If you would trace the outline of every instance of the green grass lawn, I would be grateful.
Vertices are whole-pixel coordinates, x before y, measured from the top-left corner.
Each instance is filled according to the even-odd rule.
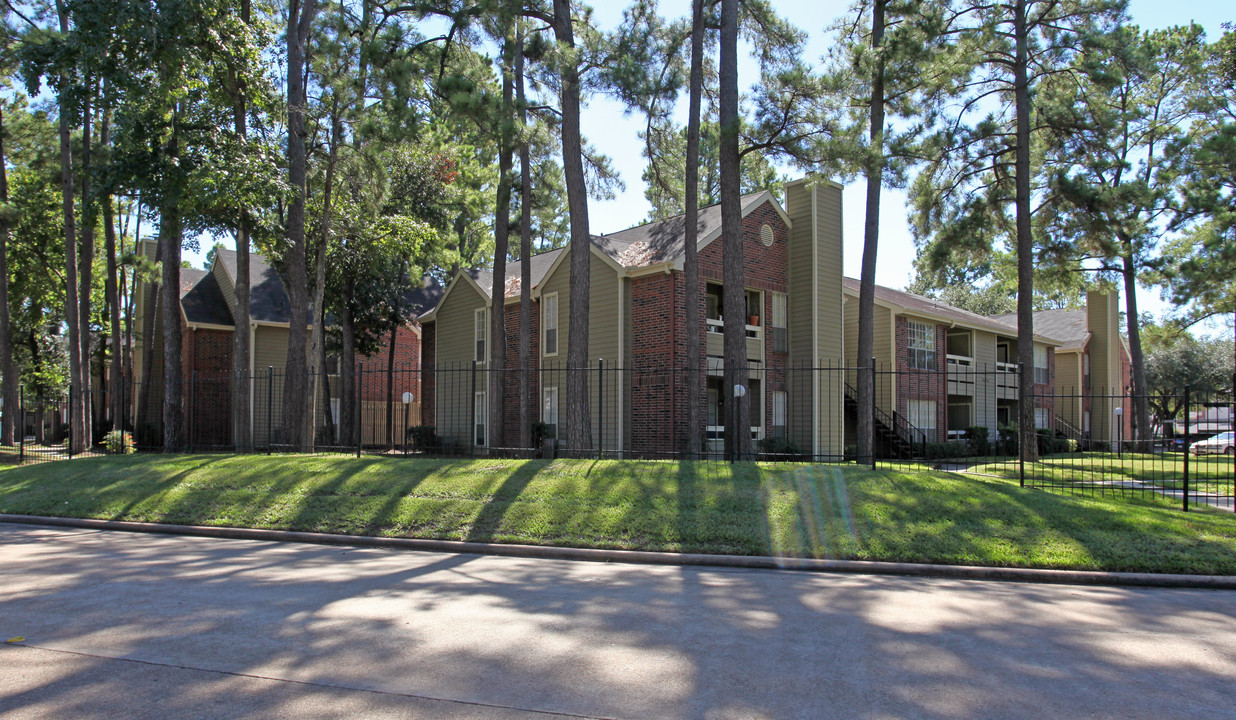
[[[142,455],[80,459],[0,470],[0,512],[10,513],[441,539],[627,549],[1125,571],[1236,574],[1236,516],[1208,508],[1184,514],[1172,504],[1154,499],[1080,498],[1018,488],[1015,481],[915,469],[875,472],[851,466],[645,461],[437,460],[309,456]]]
[[[1086,453],[1046,456],[1035,462],[1026,464],[1026,475],[1028,480],[1032,478],[1057,483],[1085,485],[1106,484],[1113,482],[1135,480],[1167,488],[1179,488],[1183,485],[1184,467],[1184,453],[1147,454],[1143,453]],[[1204,493],[1231,492],[1236,471],[1232,458],[1220,455],[1208,455],[1200,457],[1189,456],[1190,488]],[[1017,458],[981,464],[971,468],[970,472],[997,476],[1010,479],[1019,479],[1019,466]]]

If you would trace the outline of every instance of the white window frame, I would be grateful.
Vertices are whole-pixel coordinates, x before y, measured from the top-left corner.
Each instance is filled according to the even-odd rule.
[[[936,400],[908,399],[906,406],[906,422],[924,434],[928,441],[935,441],[938,421],[938,404]],[[930,425],[924,424],[924,418],[929,418]]]
[[[1036,345],[1033,347],[1034,381],[1037,384],[1050,384],[1050,371],[1048,355],[1048,348],[1041,345]],[[1040,366],[1040,359],[1042,363]]]
[[[553,292],[542,295],[541,302],[541,348],[543,357],[553,357],[559,354],[560,341],[561,337],[559,317],[559,292]],[[552,352],[547,351],[547,336],[551,328],[554,333],[554,348]],[[549,308],[551,298],[554,313],[550,314]],[[552,316],[552,329],[549,320]]]
[[[488,426],[487,417],[488,413],[487,392],[483,390],[475,392],[474,399],[474,406],[473,410],[474,414],[473,426],[471,429],[472,437],[477,447],[488,447]]]
[[[488,314],[488,308],[479,308],[474,311],[474,360],[478,363],[485,363],[488,359],[489,331]]]
[[[907,361],[910,369],[925,370],[937,370],[936,325],[911,320],[907,320]],[[929,358],[931,362],[924,367],[921,362]]]
[[[770,311],[769,326],[772,327],[785,329],[788,325],[788,294],[774,291],[769,291],[771,303]]]
[[[541,422],[554,428],[552,434],[547,434],[547,438],[556,440],[558,436],[559,412],[559,402],[558,387],[555,386],[551,387],[546,387],[542,389],[542,403]]]
[[[1052,420],[1050,408],[1036,407],[1034,410],[1035,429],[1052,429]],[[1040,424],[1044,422],[1047,424]]]
[[[787,391],[781,390],[773,390],[771,393],[771,402],[770,427],[775,437],[778,430],[785,431],[788,425],[788,395]]]

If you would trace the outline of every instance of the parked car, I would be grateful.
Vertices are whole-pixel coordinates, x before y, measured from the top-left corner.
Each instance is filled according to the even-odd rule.
[[[1195,455],[1210,454],[1236,454],[1236,432],[1228,431],[1216,435],[1210,438],[1193,443],[1190,447],[1190,451]]]

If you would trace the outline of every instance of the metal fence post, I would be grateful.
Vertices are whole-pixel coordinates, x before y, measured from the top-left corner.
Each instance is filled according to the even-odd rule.
[[[189,415],[187,424],[188,428],[188,450],[191,455],[194,451],[194,438],[196,406],[196,393],[195,395],[197,370],[193,369],[190,374],[189,391]]]
[[[355,406],[354,415],[354,431],[356,435],[356,456],[359,460],[362,454],[363,438],[363,425],[362,427],[363,416],[361,404],[363,395],[361,388],[363,380],[363,363],[356,363],[354,401]]]
[[[471,366],[470,423],[469,423],[470,455],[475,458],[476,450],[476,377],[477,361],[473,360]]]
[[[267,454],[270,455],[272,451],[273,441],[273,366],[268,366],[267,409],[267,432],[268,436],[267,449]]]
[[[870,358],[870,390],[871,422],[869,423],[870,433],[871,466],[872,470],[877,470],[876,437],[876,409],[877,405],[876,400],[877,361],[874,356]]]
[[[598,435],[597,458],[601,459],[603,455],[604,435],[604,363],[603,358],[598,360]]]
[[[72,411],[74,398],[72,389],[70,388],[68,395],[67,405],[68,409],[68,418],[67,449],[68,459],[72,459],[73,455],[73,415]]]
[[[1023,363],[1019,362],[1017,371],[1019,404],[1018,409],[1019,418],[1017,436],[1018,434],[1019,462],[1019,486],[1025,488],[1025,466],[1027,430],[1024,426],[1027,413],[1025,404],[1028,398],[1027,390],[1024,386]],[[1033,400],[1031,388],[1028,399]],[[1033,408],[1031,407],[1029,415],[1033,416]]]
[[[26,416],[24,402],[24,388],[19,388],[19,408],[17,428],[19,435],[19,464],[24,463],[24,444]]]
[[[1184,429],[1184,449],[1182,499],[1183,499],[1183,511],[1188,513],[1189,505],[1189,440],[1190,428],[1189,424],[1190,402],[1190,387],[1187,383],[1184,387],[1184,408],[1185,412]]]

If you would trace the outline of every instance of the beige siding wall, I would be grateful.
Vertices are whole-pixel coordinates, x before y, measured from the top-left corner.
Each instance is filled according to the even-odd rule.
[[[1097,396],[1093,399],[1091,408],[1092,438],[1100,442],[1112,442],[1117,439],[1116,426],[1112,419],[1114,408],[1112,401],[1105,397],[1119,392],[1121,387],[1120,357],[1121,345],[1119,334],[1119,311],[1117,297],[1114,293],[1089,292],[1087,296],[1087,316],[1089,329],[1092,334],[1090,345],[1091,391]]]
[[[436,319],[436,398],[434,423],[440,436],[451,441],[460,447],[468,447],[472,444],[473,383],[471,368],[475,355],[475,311],[488,305],[487,299],[467,280],[461,277],[439,307]],[[478,372],[475,383],[476,391],[483,391],[487,386],[487,376]],[[488,363],[480,363],[477,368],[486,368]]]
[[[975,330],[974,335],[974,351],[975,367],[980,374],[976,379],[973,418],[974,423],[988,428],[989,438],[994,439],[998,430],[998,422],[996,413],[998,396],[996,389],[996,380],[995,369],[997,336],[993,333]]]
[[[1055,354],[1055,376],[1054,391],[1057,395],[1054,412],[1067,422],[1080,429],[1083,427],[1083,410],[1081,397],[1084,390],[1080,374],[1081,366],[1081,354],[1077,352],[1060,352],[1058,348]]]
[[[620,344],[620,335],[629,336],[629,291],[624,291],[620,297],[621,284],[616,271],[594,251],[590,259],[589,345],[588,358],[589,368],[596,368],[603,358],[605,368],[616,368],[626,354]],[[558,292],[559,351],[556,357],[542,358],[546,386],[559,386],[560,419],[565,420],[566,376],[555,374],[555,369],[565,368],[568,354],[570,331],[570,256],[566,255],[553,273],[542,281],[541,295]],[[597,373],[589,373],[590,409],[594,449],[602,439],[600,433],[604,433],[603,446],[607,451],[619,449],[624,426],[618,421],[621,393],[627,390],[618,383],[616,374],[606,372],[603,407],[598,402]],[[620,333],[620,326],[624,321],[628,326],[625,333]],[[625,315],[620,311],[624,306],[628,309]]]
[[[845,358],[845,341],[842,299],[842,202],[841,187],[822,183],[811,188],[801,181],[786,185],[786,208],[791,220],[789,255],[790,316],[789,320],[791,363],[807,363],[815,367],[842,366]],[[811,407],[791,409],[790,436],[818,454],[841,454],[844,442],[844,378],[841,372],[815,373],[807,388],[790,388],[791,397],[810,398]]]
[[[282,404],[284,375],[283,370],[286,364],[289,330],[285,327],[258,325],[254,330],[252,357],[254,376],[252,394],[254,445],[260,447],[272,442],[272,425],[274,428],[274,443],[282,442],[278,435]]]
[[[895,370],[893,351],[893,313],[891,309],[877,304],[874,308],[873,318],[874,322],[873,353],[879,371]],[[843,318],[845,337],[845,355],[847,365],[852,368],[867,368],[870,364],[870,358],[857,359],[858,330],[858,312],[859,300],[857,296],[847,296],[845,300]],[[895,378],[890,374],[878,374],[876,386],[876,401],[878,407],[888,413],[892,413]],[[856,371],[846,373],[850,384],[856,387]]]
[[[211,270],[217,281],[230,310],[234,318],[237,313],[237,299],[234,282],[225,270],[222,262],[216,262]]]

